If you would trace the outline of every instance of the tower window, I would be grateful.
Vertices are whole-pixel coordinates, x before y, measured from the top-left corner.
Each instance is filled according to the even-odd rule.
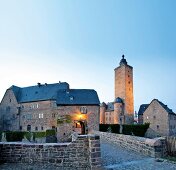
[[[130,84],[130,80],[128,83]]]

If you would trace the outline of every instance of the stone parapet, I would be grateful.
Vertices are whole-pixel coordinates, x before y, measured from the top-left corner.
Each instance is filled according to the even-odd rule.
[[[10,142],[0,142],[0,162],[3,163],[7,162],[14,163],[50,163],[56,165],[57,167],[61,167],[65,169],[69,169],[73,168],[75,169],[79,168],[80,170],[83,169],[88,170],[97,169],[101,167],[101,159],[100,144],[100,140],[99,136],[95,135],[80,135],[76,140],[70,143],[35,143]]]
[[[101,139],[111,143],[116,144],[127,149],[132,150],[136,152],[138,152],[144,155],[147,155],[153,157],[159,158],[163,157],[167,155],[166,143],[166,139],[164,138],[158,138],[152,139],[141,137],[134,136],[128,135],[117,134],[113,133],[103,132],[96,131],[95,133],[100,136]]]

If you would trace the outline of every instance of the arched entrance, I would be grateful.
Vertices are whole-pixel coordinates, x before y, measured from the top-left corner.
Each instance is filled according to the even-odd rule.
[[[77,133],[82,135],[88,133],[86,132],[86,128],[87,124],[86,121],[75,121],[75,123],[74,127],[75,127],[74,131],[77,132]]]

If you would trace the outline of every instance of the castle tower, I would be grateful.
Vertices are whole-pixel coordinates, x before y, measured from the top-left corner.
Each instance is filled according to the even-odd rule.
[[[106,104],[104,102],[100,104],[100,124],[105,124],[105,114],[106,108]]]
[[[131,119],[130,117],[133,117],[134,111],[134,106],[133,89],[133,67],[132,67],[128,65],[126,60],[123,55],[121,60],[119,64],[120,64],[120,66],[114,69],[115,73],[115,99],[119,97],[123,100],[124,105],[124,109],[125,123],[131,123],[132,119],[131,122],[129,119]]]
[[[118,97],[117,97],[114,102],[114,124],[124,124],[125,123],[124,120],[125,122],[124,117],[125,119],[124,114],[124,104],[122,99]]]

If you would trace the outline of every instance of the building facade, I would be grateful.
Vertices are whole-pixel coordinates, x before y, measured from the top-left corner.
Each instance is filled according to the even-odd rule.
[[[58,139],[61,140],[70,136],[72,132],[77,132],[80,134],[90,133],[94,130],[99,130],[99,99],[96,91],[88,89],[70,89],[69,84],[65,82],[64,83],[60,83],[50,84],[43,84],[37,83],[39,85],[22,88],[15,86],[13,86],[6,90],[5,94],[1,102],[0,107],[0,130],[21,131],[44,131],[48,129],[56,129],[58,133]]]
[[[127,62],[123,55],[118,67],[114,69],[115,75],[115,98],[114,102],[105,103],[101,103],[100,108],[100,123],[103,124],[132,124],[134,119],[134,106],[133,87],[133,67],[129,66]]]
[[[160,101],[158,99],[154,99],[147,107],[143,113],[143,123],[150,123],[149,129],[147,131],[146,136],[152,138],[162,136],[167,136],[176,135],[176,115],[172,110],[168,108],[168,106],[164,104]]]

